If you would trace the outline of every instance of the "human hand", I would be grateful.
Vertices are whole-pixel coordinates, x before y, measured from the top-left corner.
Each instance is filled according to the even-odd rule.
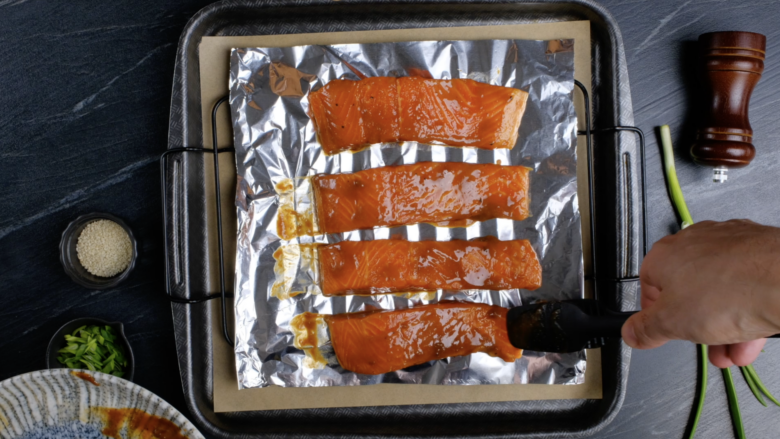
[[[766,342],[763,338],[780,332],[780,229],[762,225],[746,220],[732,220],[722,223],[710,221],[698,223],[657,242],[647,254],[640,270],[641,298],[642,311],[632,316],[622,327],[622,337],[632,348],[647,349],[658,347],[673,339],[681,339],[709,345],[709,359],[716,366],[722,368],[736,364],[742,366],[753,362]]]

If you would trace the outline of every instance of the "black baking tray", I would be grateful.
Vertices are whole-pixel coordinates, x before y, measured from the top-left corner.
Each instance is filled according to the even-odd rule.
[[[203,36],[231,36],[510,24],[586,20],[591,21],[592,77],[591,91],[594,218],[597,274],[593,274],[597,298],[616,310],[634,309],[638,290],[637,276],[643,248],[642,156],[633,132],[615,132],[611,127],[633,125],[633,114],[623,43],[616,22],[602,6],[589,1],[391,1],[313,0],[309,1],[223,1],[201,10],[186,26],[178,46],[171,103],[168,148],[203,147],[201,106],[214,104],[200,101],[198,46]],[[618,340],[602,348],[603,399],[503,402],[471,404],[446,404],[214,413],[212,399],[212,342],[225,343],[220,332],[212,333],[212,320],[221,318],[213,301],[194,304],[172,304],[178,357],[185,398],[192,417],[201,430],[217,438],[253,438],[285,436],[318,437],[364,436],[387,437],[437,436],[442,437],[578,437],[593,434],[613,420],[624,399],[631,351]],[[209,156],[182,153],[165,162],[166,221],[165,228],[169,293],[181,299],[196,299],[215,292],[213,263],[204,244],[217,232],[207,201],[206,176],[213,170]],[[226,234],[226,239],[234,239],[235,234]]]

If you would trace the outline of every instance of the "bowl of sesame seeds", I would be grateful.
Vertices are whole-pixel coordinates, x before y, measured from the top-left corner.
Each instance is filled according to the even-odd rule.
[[[91,289],[103,289],[113,287],[128,277],[134,267],[137,254],[136,242],[131,230],[124,221],[112,215],[104,213],[91,213],[80,216],[70,223],[63,233],[60,243],[60,259],[65,271],[76,283]]]

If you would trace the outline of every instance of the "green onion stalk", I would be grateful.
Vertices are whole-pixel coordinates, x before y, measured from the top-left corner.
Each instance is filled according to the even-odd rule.
[[[669,193],[673,204],[681,220],[681,228],[686,228],[694,223],[687,206],[677,177],[671,138],[670,129],[668,125],[662,125],[660,130],[664,167]],[[699,351],[699,386],[697,402],[695,409],[693,422],[690,430],[689,439],[694,437],[701,415],[706,396],[708,373],[708,350],[707,345],[701,344],[696,346]]]
[[[681,220],[681,226],[683,229],[693,224],[693,220],[688,209],[677,177],[674,159],[670,130],[668,125],[664,125],[660,127],[661,140],[663,153],[664,169],[667,180],[668,188],[672,202]]]
[[[763,402],[763,399],[759,397],[762,392],[764,395],[777,406],[780,406],[780,402],[771,394],[760,379],[752,364],[740,368],[745,376],[749,376],[751,381],[756,386],[757,391],[752,389],[754,394],[759,400],[759,402]]]
[[[681,221],[681,228],[686,228],[694,223],[686,204],[676,173],[670,130],[668,125],[662,125],[660,130],[664,167],[669,193],[676,211]],[[707,345],[697,345],[699,352],[699,381],[700,385],[689,439],[694,437],[700,418],[706,395],[708,372],[708,352]],[[739,439],[745,439],[745,434],[733,378],[729,368],[721,369],[726,389],[733,426]],[[740,367],[741,372],[753,394],[762,405],[767,405],[763,398],[762,394],[780,407],[780,402],[771,394],[760,379],[752,365]]]
[[[721,370],[726,388],[729,408],[735,432],[738,439],[744,439],[746,438],[737,396],[735,385],[731,372],[729,368],[723,368]]]

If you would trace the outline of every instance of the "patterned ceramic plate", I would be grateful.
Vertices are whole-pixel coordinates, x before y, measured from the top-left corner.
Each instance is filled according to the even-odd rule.
[[[28,373],[0,382],[0,438],[29,439],[64,439],[68,438],[89,439],[93,438],[136,439],[204,439],[197,429],[178,411],[162,399],[145,389],[126,380],[102,373],[67,369],[54,369]]]

